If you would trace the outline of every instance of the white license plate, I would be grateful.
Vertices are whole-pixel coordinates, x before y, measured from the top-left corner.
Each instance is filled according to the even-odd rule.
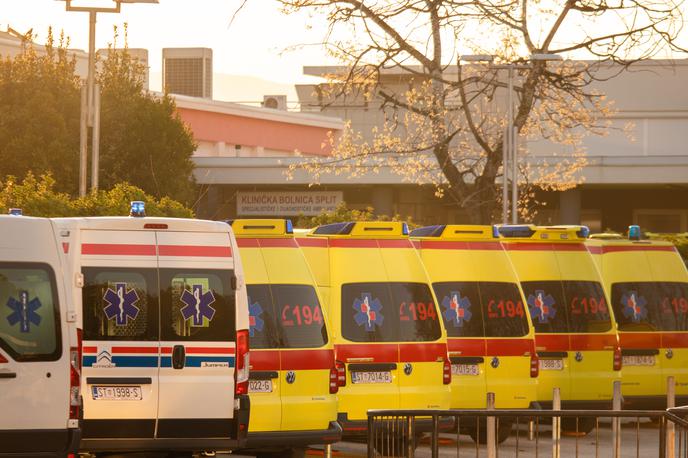
[[[452,375],[457,375],[478,376],[479,374],[479,366],[476,364],[452,364],[451,369]]]
[[[656,361],[654,355],[631,355],[627,356],[622,356],[622,366],[654,366]]]
[[[142,400],[142,391],[141,386],[92,386],[92,399],[97,400]]]
[[[392,383],[392,376],[390,371],[378,371],[374,372],[352,372],[351,375],[352,383],[357,384],[369,384],[388,383]]]
[[[563,370],[564,366],[564,363],[562,359],[539,359],[539,370]]]
[[[249,380],[249,393],[271,393],[273,390],[273,384],[272,380]]]

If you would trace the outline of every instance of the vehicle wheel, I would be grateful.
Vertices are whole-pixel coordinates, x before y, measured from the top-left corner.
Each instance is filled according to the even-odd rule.
[[[487,422],[485,418],[480,424],[480,436],[478,439],[478,432],[476,427],[468,427],[468,433],[472,440],[481,444],[487,444]],[[499,423],[497,434],[497,442],[500,444],[506,441],[510,436],[512,430],[513,422],[509,420],[502,419]]]
[[[561,418],[561,427],[563,432],[572,433],[577,433],[581,434],[586,435],[593,431],[596,423],[594,418],[586,417],[570,417],[566,418]],[[578,421],[576,424],[576,419]]]

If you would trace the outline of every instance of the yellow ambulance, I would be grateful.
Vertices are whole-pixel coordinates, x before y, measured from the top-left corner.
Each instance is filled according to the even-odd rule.
[[[398,222],[347,222],[320,226],[297,240],[309,263],[328,309],[340,381],[338,421],[343,427],[345,437],[365,436],[367,429],[367,409],[448,409],[450,405],[451,366],[448,360],[446,333],[423,265],[409,239],[407,224]],[[426,425],[419,420],[416,432],[421,432]]]
[[[538,366],[533,327],[513,267],[500,242],[497,228],[493,226],[461,225],[438,225],[419,228],[411,232],[411,239],[420,254],[431,281],[448,336],[448,347],[452,370],[452,408],[469,409],[485,409],[487,392],[495,393],[496,409],[521,409],[533,407],[537,399],[537,385]],[[507,419],[500,419],[499,432],[500,442],[508,437],[513,423]],[[465,421],[469,433],[475,440],[478,436],[475,425]]]
[[[295,241],[291,221],[280,219],[243,219],[230,222],[244,263],[249,303],[249,327],[251,351],[249,390],[251,409],[247,447],[261,456],[303,456],[307,445],[335,443],[341,439],[341,428],[337,421],[337,399],[338,383],[332,342],[327,331],[326,314],[323,309],[310,271],[303,255]]]
[[[620,379],[621,356],[613,313],[603,288],[598,270],[584,243],[588,236],[588,228],[583,226],[562,226],[546,227],[531,225],[499,226],[503,245],[518,275],[535,330],[536,344],[539,358],[538,399],[543,408],[551,408],[554,387],[560,388],[563,409],[611,409],[613,393],[613,382]],[[562,421],[563,429],[590,432],[594,426],[594,421],[580,417],[577,426],[575,419]]]
[[[641,240],[640,227],[630,226],[628,240],[618,236],[593,236],[587,243],[588,249],[598,265],[616,317],[623,362],[622,375],[622,390],[626,409],[666,409],[667,377],[674,376],[676,385],[676,405],[688,405],[688,271],[672,243],[661,241]]]

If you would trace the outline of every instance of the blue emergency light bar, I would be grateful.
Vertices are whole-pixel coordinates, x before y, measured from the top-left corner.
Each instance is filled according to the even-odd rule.
[[[23,214],[23,212],[21,208],[10,208],[8,214],[14,216],[22,216]]]
[[[500,236],[499,227],[496,225],[492,225],[492,234],[493,238],[499,238]]]
[[[411,237],[440,237],[445,229],[446,225],[434,225],[430,226],[427,226],[415,229],[410,233]]]
[[[586,226],[581,226],[580,230],[577,231],[577,234],[579,237],[587,239],[589,237],[590,233],[590,231],[588,227]]]
[[[285,222],[285,230],[286,234],[293,234],[293,224],[291,220],[290,219],[286,219]]]
[[[641,238],[641,233],[640,226],[636,225],[630,225],[628,229],[628,236],[629,240],[640,240]]]
[[[524,237],[528,238],[532,236],[535,232],[530,226],[526,225],[506,225],[498,227],[498,231],[502,236],[507,237]]]
[[[135,217],[145,217],[145,203],[142,201],[131,201],[130,206],[130,215],[128,216]]]
[[[408,236],[409,234],[409,230],[408,226],[406,222],[403,222],[402,225],[402,235],[404,235]]]

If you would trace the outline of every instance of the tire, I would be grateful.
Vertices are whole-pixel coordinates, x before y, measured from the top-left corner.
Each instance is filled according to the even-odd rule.
[[[561,418],[561,427],[563,432],[574,433],[578,433],[586,435],[593,431],[595,427],[596,423],[594,418],[588,417],[570,417],[566,418]]]
[[[472,440],[483,445],[487,443],[487,422],[485,418],[480,421],[480,436],[478,439],[478,432],[476,427],[468,427],[468,433]],[[497,434],[497,443],[500,444],[504,442],[509,438],[512,430],[513,422],[514,421],[503,419],[499,423]]]

